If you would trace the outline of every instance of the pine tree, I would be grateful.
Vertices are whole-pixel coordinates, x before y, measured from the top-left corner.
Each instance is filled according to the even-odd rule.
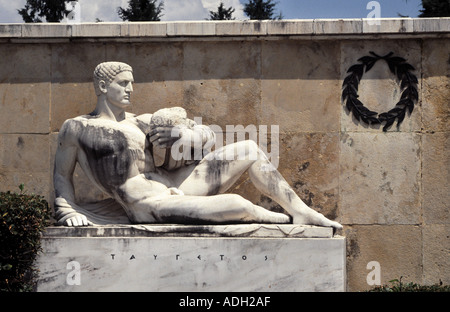
[[[271,0],[263,1],[265,0],[249,0],[249,2],[244,5],[244,12],[251,20],[255,20],[278,19],[282,19],[281,13],[274,19],[274,9],[277,3],[275,3]]]
[[[159,4],[156,4],[157,0],[128,0],[128,8],[124,9],[121,7],[118,8],[118,14],[122,20],[127,21],[160,21],[164,4],[162,0]]]
[[[59,22],[69,13],[66,9],[66,3],[71,1],[55,0],[27,0],[24,8],[17,11],[22,17],[23,21],[27,23],[38,23],[43,22],[42,18],[45,18],[45,22]]]
[[[233,20],[236,18],[232,17],[232,13],[236,10],[234,8],[230,7],[227,9],[225,9],[223,2],[221,2],[218,8],[218,10],[217,12],[209,11],[210,15],[210,20]]]
[[[421,14],[420,13],[419,17],[450,17],[450,0],[422,0],[422,4],[423,10],[420,10]]]

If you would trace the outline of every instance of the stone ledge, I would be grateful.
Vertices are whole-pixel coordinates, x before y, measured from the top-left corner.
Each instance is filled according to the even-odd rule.
[[[0,24],[0,38],[19,38],[26,39],[49,38],[96,38],[100,37],[111,38],[160,38],[183,37],[207,37],[276,36],[323,36],[327,35],[396,34],[440,34],[450,32],[450,18],[393,18],[371,19],[327,19],[256,21],[252,20],[242,21],[200,21],[178,22],[131,22],[70,24],[54,23],[20,24]]]
[[[52,226],[47,228],[42,234],[45,238],[78,237],[227,237],[274,238],[333,238],[333,229],[329,227],[324,227],[304,225],[284,224],[243,224],[221,225],[192,225],[150,224],[148,225],[116,225],[77,227]]]

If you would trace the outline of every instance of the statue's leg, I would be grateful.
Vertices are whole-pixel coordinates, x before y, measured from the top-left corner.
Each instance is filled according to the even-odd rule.
[[[242,141],[225,146],[220,149],[209,154],[193,169],[187,169],[190,173],[178,187],[186,194],[199,195],[211,195],[225,192],[247,170],[251,180],[257,189],[272,199],[283,207],[293,218],[293,222],[299,224],[308,224],[326,226],[331,226],[339,229],[343,227],[339,223],[330,220],[321,214],[310,208],[301,200],[281,175],[273,166],[267,157],[254,141]],[[227,155],[233,155],[241,155],[241,159],[227,160]]]
[[[167,186],[159,182],[155,181],[158,177],[154,175],[155,180],[149,180],[150,175],[138,175],[128,180],[125,184],[120,187],[118,195],[131,221],[135,223],[151,223],[160,222],[191,223],[233,223],[237,222],[274,223],[289,223],[290,219],[288,215],[272,212],[267,210],[254,204],[240,196],[235,194],[223,194],[212,196],[175,195]]]

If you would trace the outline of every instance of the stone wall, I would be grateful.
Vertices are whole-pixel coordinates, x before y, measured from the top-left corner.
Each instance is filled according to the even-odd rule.
[[[225,130],[227,125],[279,125],[279,170],[308,205],[345,225],[342,234],[347,238],[347,289],[351,291],[369,289],[366,279],[371,270],[366,267],[371,260],[380,263],[382,284],[403,275],[403,280],[427,284],[450,283],[449,241],[450,95],[449,81],[450,65],[450,19],[383,19],[379,25],[370,25],[366,19],[240,22],[138,23],[58,24],[0,24],[0,191],[17,190],[20,183],[25,183],[27,191],[44,195],[49,201],[53,201],[52,172],[57,133],[64,120],[94,110],[96,99],[92,84],[92,71],[101,61],[114,60],[127,62],[133,67],[135,80],[132,112],[138,114],[172,106],[184,106],[191,118],[202,116],[203,124],[218,125]],[[414,74],[418,79],[419,100],[411,115],[407,115],[399,129],[395,124],[385,133],[381,127],[360,123],[345,109],[341,98],[342,84],[349,67],[371,51],[383,56],[390,52],[406,59],[415,69]],[[373,111],[384,112],[394,107],[400,97],[399,83],[381,60],[360,81],[358,93],[362,102]],[[258,193],[245,175],[232,190],[261,205],[276,210],[282,209]],[[98,196],[77,168],[75,181],[79,200],[85,201]]]

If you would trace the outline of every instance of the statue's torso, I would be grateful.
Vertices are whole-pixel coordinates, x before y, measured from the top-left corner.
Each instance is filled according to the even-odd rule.
[[[116,190],[130,178],[147,171],[153,166],[153,159],[151,156],[146,138],[148,131],[147,127],[133,117],[120,122],[97,118],[82,116],[71,120],[75,123],[78,151],[78,160],[84,171],[88,171],[97,184],[101,185],[105,191],[109,192]]]

